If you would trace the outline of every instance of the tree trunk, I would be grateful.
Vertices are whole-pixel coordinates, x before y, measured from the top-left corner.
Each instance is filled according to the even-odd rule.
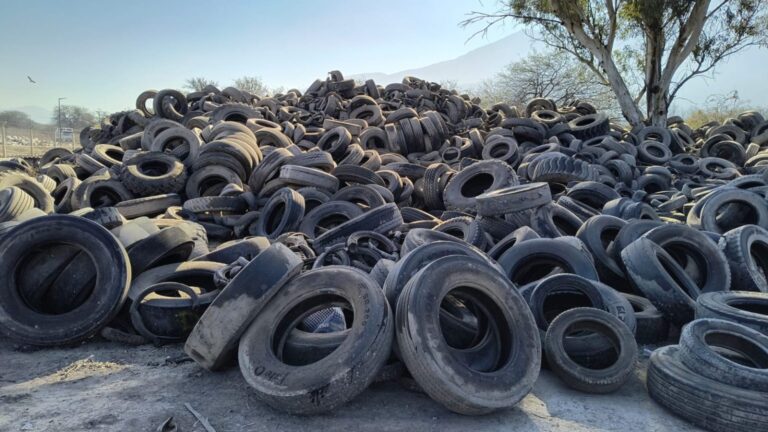
[[[646,28],[646,35],[645,59],[646,63],[646,117],[653,126],[666,126],[668,95],[669,89],[662,79],[662,67],[661,63],[664,49],[664,36],[663,29],[659,28]]]

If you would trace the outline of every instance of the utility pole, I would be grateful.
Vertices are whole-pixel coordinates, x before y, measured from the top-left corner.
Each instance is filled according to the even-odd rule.
[[[65,97],[59,97],[58,100],[58,137],[59,138],[55,139],[55,144],[58,144],[58,141],[61,140],[61,101],[67,98]]]
[[[3,158],[7,157],[6,149],[7,141],[6,130],[6,126],[7,122],[4,121],[2,124],[2,129],[1,127],[2,135],[2,156]]]

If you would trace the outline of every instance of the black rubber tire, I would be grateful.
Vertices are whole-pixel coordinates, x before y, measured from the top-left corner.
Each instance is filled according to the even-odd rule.
[[[497,261],[511,281],[519,287],[541,279],[556,271],[564,273],[573,273],[588,279],[598,281],[598,275],[593,263],[585,255],[581,250],[571,244],[555,239],[540,238],[528,240],[515,245],[502,254]]]
[[[594,308],[574,308],[566,311],[557,316],[548,327],[543,345],[549,367],[570,387],[583,392],[592,393],[608,393],[618,390],[629,378],[634,371],[638,353],[637,345],[631,330],[621,321],[610,313]],[[601,334],[609,340],[618,352],[618,357],[612,365],[602,368],[596,369],[583,366],[573,360],[567,351],[565,344],[569,331],[581,331],[588,330]]]
[[[128,190],[140,196],[149,196],[170,193],[178,193],[184,190],[187,178],[184,166],[177,158],[172,155],[158,152],[147,152],[138,155],[126,161],[123,165],[120,177],[122,182]]]
[[[715,292],[703,294],[698,297],[696,305],[696,318],[715,318],[735,322],[751,328],[763,334],[768,336],[768,293],[762,293],[747,291],[734,291],[730,292]]]
[[[722,236],[719,245],[728,261],[731,272],[731,289],[742,291],[756,291],[768,293],[768,245],[768,231],[756,225],[747,225],[729,231]]]
[[[592,255],[601,281],[612,286],[617,286],[625,277],[623,269],[608,252],[611,243],[616,237],[622,228],[626,225],[626,221],[612,216],[604,215],[598,215],[587,220],[579,229],[576,235],[585,245]]]
[[[392,314],[380,288],[366,273],[347,267],[331,266],[307,272],[289,282],[270,302],[270,306],[259,314],[242,337],[238,352],[239,364],[244,377],[254,390],[256,398],[276,409],[293,414],[312,414],[332,410],[351,400],[371,384],[389,356],[393,337],[394,322]],[[314,363],[302,366],[286,364],[281,354],[285,339],[303,316],[328,304],[348,307],[354,313],[348,336],[332,353]]]
[[[291,165],[285,165],[280,168],[279,178],[283,179],[286,183],[297,186],[309,186],[321,189],[334,194],[339,188],[339,178],[315,168]]]
[[[283,244],[275,243],[252,260],[229,282],[201,317],[190,334],[184,346],[184,351],[199,364],[209,370],[218,370],[223,368],[233,359],[238,342],[254,318],[262,312],[267,304],[291,278],[301,272],[302,260]]]
[[[442,222],[432,229],[452,235],[471,245],[476,247],[481,250],[485,250],[487,243],[485,233],[478,222],[474,218],[463,216],[448,219]]]
[[[596,170],[586,162],[563,155],[555,155],[537,160],[533,172],[529,171],[529,177],[532,182],[542,182],[567,184],[573,181],[592,181],[597,180],[598,174]]]
[[[704,318],[695,320],[684,327],[680,336],[679,357],[682,363],[699,375],[732,386],[768,393],[768,336],[740,324],[718,319]],[[717,351],[715,347],[724,348],[740,357],[739,361],[732,360]]]
[[[256,226],[256,231],[258,235],[273,239],[284,233],[297,230],[304,215],[305,208],[303,196],[294,190],[287,188],[283,188],[271,197],[262,210],[261,215]]]
[[[234,240],[219,245],[215,250],[195,258],[191,261],[205,261],[229,264],[235,262],[242,256],[249,261],[253,259],[270,246],[269,240],[265,237],[250,237],[244,239]]]
[[[552,201],[551,193],[547,183],[539,182],[499,189],[486,193],[480,195],[476,197],[478,215],[491,216],[512,213],[535,208],[548,204]]]
[[[379,233],[385,234],[403,224],[402,217],[398,208],[394,203],[389,203],[370,210],[357,217],[346,222],[324,233],[315,239],[313,246],[316,252],[320,252],[337,243],[344,243],[348,237],[358,231],[373,231]]]
[[[0,189],[2,189],[15,186],[22,190],[34,199],[34,206],[46,213],[52,213],[54,210],[54,201],[50,194],[41,183],[34,178],[26,175],[12,172],[4,172],[0,171]]]
[[[696,282],[700,293],[728,290],[731,285],[731,274],[726,257],[721,249],[706,234],[682,224],[665,224],[647,232],[642,236],[657,244],[676,259],[679,264],[684,267],[691,278]],[[690,265],[686,265],[686,261],[690,261]]]
[[[532,316],[523,299],[509,281],[483,261],[459,256],[441,258],[424,268],[408,284],[399,299],[396,315],[396,332],[403,359],[410,373],[427,394],[450,410],[464,415],[477,415],[513,406],[529,393],[538,375],[541,362],[541,347]],[[455,295],[473,301],[496,331],[486,332],[497,351],[496,360],[480,370],[474,370],[467,360],[469,356],[458,356],[462,350],[451,347],[443,336],[439,319],[440,304],[445,295],[453,291]]]
[[[153,234],[148,237],[133,244],[128,250],[128,254],[131,265],[131,270],[133,275],[138,275],[148,269],[162,265],[183,262],[188,260],[194,247],[194,242],[191,235],[183,229],[178,227],[170,227]]]
[[[34,207],[35,205],[34,199],[28,194],[18,187],[13,186],[1,189],[0,190],[0,222],[6,222],[11,221],[17,218],[26,211]]]
[[[650,397],[658,403],[687,421],[697,426],[713,432],[751,432],[768,430],[768,407],[765,403],[766,393],[738,388],[705,378],[688,369],[679,359],[679,348],[675,346],[668,346],[656,350],[651,356],[647,376],[647,386]]]
[[[768,205],[763,197],[759,195],[749,191],[734,188],[728,190],[724,193],[717,194],[706,200],[700,211],[701,229],[721,234],[733,228],[736,228],[745,223],[751,223],[759,226],[763,228],[768,228]],[[753,211],[755,215],[753,221],[739,220],[734,220],[726,224],[721,223],[718,217],[718,210],[722,207],[739,203],[750,207]]]
[[[487,192],[518,184],[518,178],[513,168],[504,162],[496,160],[478,161],[463,169],[453,176],[448,182],[443,193],[443,199],[447,209],[464,211],[476,209],[476,197]]]
[[[654,344],[662,342],[666,340],[669,334],[669,325],[662,314],[648,299],[634,294],[622,293],[632,306],[636,320],[635,338],[638,344]]]
[[[137,198],[123,201],[114,205],[114,208],[127,219],[133,219],[146,216],[152,217],[157,216],[162,214],[172,207],[181,205],[181,198],[178,194],[172,193],[166,194]]]
[[[109,230],[122,226],[126,221],[125,217],[114,207],[101,207],[103,208],[91,209],[84,211],[74,213],[78,216],[93,221]]]
[[[12,235],[0,237],[0,261],[4,277],[0,279],[0,332],[17,341],[33,345],[47,346],[71,344],[85,339],[95,334],[116,316],[126,298],[131,278],[127,253],[114,236],[104,228],[93,222],[69,215],[55,215],[31,219],[15,227]],[[64,243],[77,246],[87,253],[95,270],[96,275],[92,290],[82,303],[69,313],[54,315],[42,314],[33,310],[23,302],[17,291],[16,271],[31,250],[55,243]]]
[[[363,210],[356,204],[346,201],[338,201],[332,200],[318,206],[304,216],[299,226],[298,230],[313,239],[327,231],[340,225],[363,214]]]
[[[609,119],[606,114],[601,113],[597,114],[590,114],[581,116],[571,120],[568,124],[572,135],[579,139],[584,140],[608,134],[610,128]]]
[[[538,234],[542,237],[550,238],[554,238],[562,236],[575,236],[582,225],[582,220],[565,208],[555,203],[550,203],[534,210],[531,215],[530,220],[530,227]]]
[[[540,238],[538,234],[530,228],[525,226],[516,229],[508,235],[499,240],[487,253],[492,260],[498,260],[501,255],[509,249],[521,242],[528,240]]]
[[[403,241],[400,251],[400,255],[404,256],[421,245],[431,243],[436,241],[463,242],[463,240],[450,234],[432,229],[420,228],[416,228],[408,231]]]
[[[623,250],[621,254],[628,276],[634,287],[656,306],[664,315],[669,322],[681,326],[691,321],[694,316],[695,299],[700,295],[698,287],[681,266],[663,248],[647,238],[640,238]]]

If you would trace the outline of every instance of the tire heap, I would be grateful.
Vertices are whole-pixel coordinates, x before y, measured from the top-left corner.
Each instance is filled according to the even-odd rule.
[[[0,314],[0,332],[19,342],[43,346],[73,344],[96,335],[127,343],[184,343],[184,350],[205,369],[220,370],[237,361],[246,380],[265,403],[290,413],[318,413],[341,406],[376,381],[397,379],[460,414],[481,414],[514,405],[530,391],[543,363],[575,390],[604,394],[618,389],[633,372],[640,344],[663,344],[682,327],[679,344],[657,350],[651,358],[647,383],[651,396],[674,412],[711,430],[766,430],[768,423],[768,205],[768,122],[756,111],[693,130],[679,118],[670,118],[668,127],[621,128],[586,102],[560,108],[545,98],[533,100],[522,110],[501,103],[484,110],[477,100],[412,77],[382,88],[370,80],[359,86],[336,71],[302,91],[262,99],[233,88],[209,88],[185,95],[172,89],[141,93],[134,111],[116,113],[81,132],[81,150],[52,149],[33,167],[21,159],[0,160]]]

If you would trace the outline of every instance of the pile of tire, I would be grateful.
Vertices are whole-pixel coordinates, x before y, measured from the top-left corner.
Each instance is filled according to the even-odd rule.
[[[695,319],[697,300],[731,291],[768,292],[768,122],[757,111],[695,129],[672,117],[667,127],[622,128],[585,101],[559,107],[547,99],[534,99],[523,110],[501,103],[484,110],[478,100],[412,77],[382,88],[370,80],[359,86],[335,70],[306,89],[260,98],[238,89],[209,87],[186,95],[174,90],[146,91],[137,98],[135,110],[113,114],[80,134],[81,150],[51,149],[34,168],[22,159],[0,160],[0,275],[0,332],[21,343],[44,346],[73,344],[95,336],[126,343],[184,343],[186,353],[205,368],[218,371],[236,362],[258,398],[272,406],[292,413],[316,413],[339,407],[376,381],[393,380],[423,392],[456,413],[479,414],[514,405],[529,392],[542,366],[549,368],[571,388],[592,393],[614,392],[634,374],[639,344],[675,343],[680,329]],[[764,423],[765,411],[731,419],[734,425]],[[668,406],[677,396],[655,398]],[[765,320],[765,308],[750,312]]]

